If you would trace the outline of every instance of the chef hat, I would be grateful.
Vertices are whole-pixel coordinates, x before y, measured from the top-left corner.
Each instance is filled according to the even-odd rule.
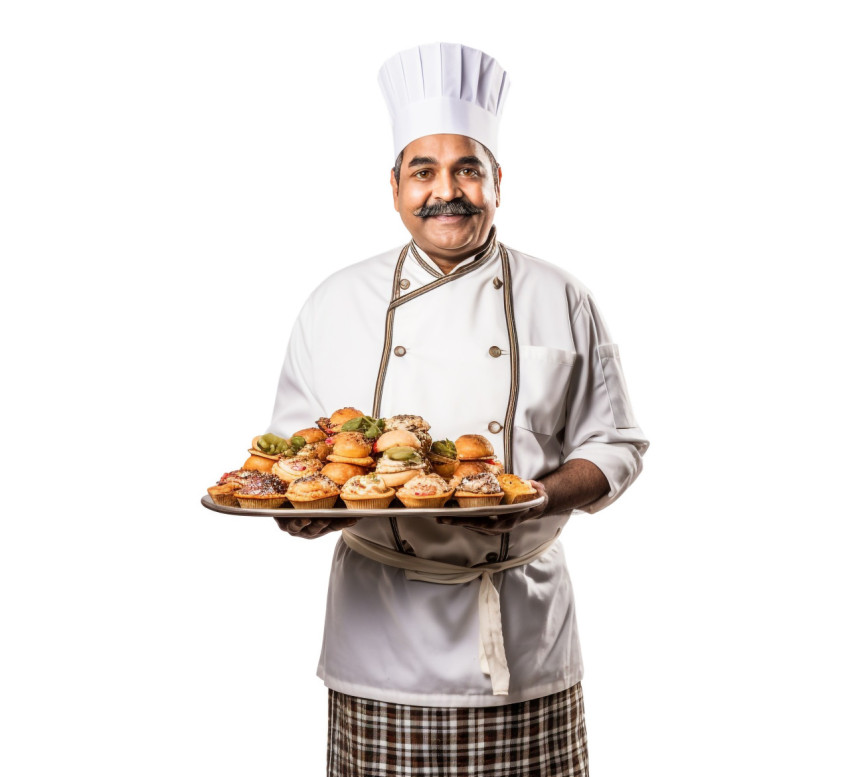
[[[509,87],[509,77],[497,61],[483,52],[460,44],[434,43],[416,47],[396,54],[385,63],[379,72],[379,83],[389,110],[393,126],[394,151],[396,156],[413,140],[427,135],[444,133],[465,135],[479,141],[496,156],[498,125]]]

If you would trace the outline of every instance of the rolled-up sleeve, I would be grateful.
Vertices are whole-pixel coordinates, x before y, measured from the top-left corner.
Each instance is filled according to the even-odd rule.
[[[581,509],[586,512],[597,512],[615,501],[638,476],[642,468],[642,457],[650,444],[635,420],[622,370],[618,348],[612,341],[604,321],[591,296],[585,294],[572,321],[573,334],[577,355],[568,392],[565,434],[562,455],[563,461],[585,459],[596,465],[607,478],[610,488],[606,495]]]

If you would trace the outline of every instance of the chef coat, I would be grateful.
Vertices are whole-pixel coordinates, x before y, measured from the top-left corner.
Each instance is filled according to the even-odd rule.
[[[538,479],[572,458],[594,462],[608,479],[610,491],[582,510],[593,513],[614,501],[638,475],[647,442],[632,413],[617,350],[588,290],[564,270],[496,242],[494,229],[485,248],[445,275],[415,243],[345,268],[324,281],[307,300],[294,326],[282,370],[270,431],[285,437],[342,407],[351,406],[378,417],[415,413],[429,422],[434,440],[478,433],[488,438],[509,472]],[[442,585],[407,579],[404,572],[361,556],[340,540],[336,548],[329,583],[324,638],[318,671],[327,686],[343,693],[398,703],[431,706],[489,706],[523,701],[561,691],[582,679],[582,668],[572,589],[559,542],[534,562],[496,574],[492,579],[500,595],[505,651],[510,671],[509,694],[494,697],[489,677],[482,673],[478,651],[478,584]],[[348,531],[372,542],[408,554],[467,566],[504,561],[527,554],[561,531],[571,511],[520,524],[509,533],[494,537],[404,514],[403,508],[391,517],[364,518]]]

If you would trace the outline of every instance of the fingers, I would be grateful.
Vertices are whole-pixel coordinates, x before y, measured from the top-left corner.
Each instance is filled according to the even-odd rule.
[[[304,517],[285,519],[274,517],[280,528],[293,536],[308,539],[314,539],[331,532],[347,528],[356,524],[358,519],[351,517],[336,519],[312,519]]]

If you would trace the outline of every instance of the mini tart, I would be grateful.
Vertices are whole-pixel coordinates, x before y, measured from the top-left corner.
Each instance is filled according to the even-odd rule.
[[[495,476],[491,473],[479,473],[463,478],[458,484],[454,496],[460,507],[483,507],[499,505],[504,495]]]
[[[242,495],[241,492],[236,492],[235,496],[238,501],[239,507],[247,509],[275,509],[281,507],[285,502],[287,497],[283,494],[258,494]]]
[[[286,500],[287,484],[272,474],[266,474],[248,482],[233,494],[238,501],[240,507],[251,509],[273,509],[281,507]]]
[[[505,495],[504,504],[517,504],[533,500],[537,498],[538,494],[534,487],[530,482],[512,474],[503,474],[496,477]]]
[[[460,508],[469,508],[495,506],[500,503],[504,495],[501,491],[495,494],[480,494],[455,490],[454,497]]]
[[[233,495],[235,491],[239,490],[241,486],[235,482],[230,482],[213,486],[207,489],[209,495],[214,503],[221,506],[234,507],[239,506],[237,498]]]
[[[368,474],[361,476],[356,476],[349,479],[342,488],[341,497],[348,509],[362,510],[387,508],[392,501],[396,493],[394,489],[388,487],[380,475]]]
[[[298,456],[281,459],[273,464],[272,473],[276,475],[283,480],[290,483],[298,479],[320,471],[323,465],[319,459],[314,459],[299,457]]]
[[[340,492],[338,485],[332,480],[326,476],[318,473],[299,478],[291,484],[286,496],[296,509],[328,509],[333,507],[337,500]]]
[[[448,486],[443,478],[437,474],[424,475],[420,474],[408,481],[396,493],[397,498],[408,508],[416,509],[439,508],[443,507],[452,496],[454,489]],[[426,493],[432,490],[436,493]]]

